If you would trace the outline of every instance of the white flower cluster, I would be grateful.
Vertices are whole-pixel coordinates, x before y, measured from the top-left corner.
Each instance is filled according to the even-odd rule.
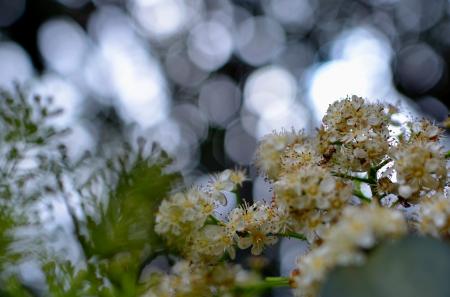
[[[443,237],[448,236],[449,216],[448,199],[437,199],[435,193],[442,193],[447,185],[448,168],[445,154],[439,141],[442,137],[443,130],[426,120],[416,120],[404,123],[400,128],[401,134],[391,132],[391,127],[396,124],[390,119],[397,109],[391,106],[369,103],[362,98],[354,96],[334,103],[329,107],[317,134],[309,136],[302,132],[273,133],[263,139],[257,153],[257,164],[262,172],[273,182],[275,202],[288,210],[287,229],[303,234],[312,243],[311,252],[300,260],[295,283],[299,287],[296,291],[298,296],[316,296],[318,287],[325,274],[335,265],[348,265],[364,260],[360,249],[371,247],[378,238],[397,236],[406,232],[406,226],[401,213],[383,207],[411,206],[426,200],[419,215],[419,230],[423,233]],[[395,195],[397,203],[385,204],[382,199],[388,195]],[[370,186],[370,193],[363,194],[360,187],[364,183]],[[361,203],[356,203],[354,197],[360,198]],[[370,203],[371,207],[366,207],[365,203]]]
[[[421,203],[419,212],[420,214],[418,224],[418,228],[421,233],[429,235],[440,238],[450,239],[450,199],[443,194],[439,193]]]
[[[232,210],[224,220],[219,220],[213,215],[218,202],[226,203],[222,199],[225,191],[233,191],[246,179],[242,171],[235,171],[227,170],[213,177],[211,183],[204,189],[191,189],[185,192],[175,194],[162,202],[157,213],[155,230],[166,240],[168,245],[176,249],[187,259],[194,262],[216,263],[227,253],[230,258],[235,259],[235,248],[246,249],[251,247],[252,254],[259,255],[265,246],[274,244],[277,240],[276,235],[285,229],[287,213],[285,209],[274,204],[256,203],[252,205],[245,205],[239,206]]]
[[[291,278],[297,296],[313,297],[317,295],[320,286],[327,273],[335,266],[359,264],[365,260],[365,252],[380,241],[400,237],[408,232],[407,223],[414,218],[418,232],[442,238],[450,238],[450,200],[444,195],[448,182],[447,154],[439,142],[444,131],[426,120],[417,120],[399,124],[390,119],[397,110],[391,106],[369,103],[362,98],[355,96],[333,103],[328,109],[316,134],[308,135],[302,131],[285,131],[268,135],[263,138],[257,151],[257,166],[273,185],[273,202],[237,205],[224,219],[216,219],[215,210],[219,203],[226,204],[225,192],[234,191],[245,179],[243,172],[228,170],[213,177],[207,187],[175,194],[162,202],[156,217],[156,232],[164,238],[168,246],[188,262],[180,262],[172,274],[161,277],[148,296],[226,296],[230,291],[221,291],[220,281],[233,277],[226,272],[216,281],[212,271],[225,267],[222,260],[235,257],[236,248],[245,249],[250,248],[253,255],[260,255],[266,246],[276,243],[279,237],[288,236],[309,241],[311,250],[299,259]],[[405,216],[401,210],[413,205],[420,209],[416,216]],[[398,134],[389,129],[395,125],[400,125]],[[384,203],[387,196],[394,197],[391,203]],[[369,190],[363,191],[364,186]]]
[[[397,174],[397,182],[399,186],[398,193],[401,197],[412,200],[417,199],[430,192],[443,191],[446,184],[447,174],[447,167],[445,157],[443,153],[442,148],[438,143],[418,141],[401,145],[393,150],[392,157],[394,161],[394,169]]]
[[[374,205],[370,207],[355,207],[349,206],[344,209],[341,220],[328,231],[323,238],[323,244],[314,248],[304,256],[299,258],[296,270],[293,271],[292,276],[294,283],[294,292],[296,296],[307,297],[317,296],[320,285],[329,270],[339,265],[353,265],[363,263],[365,256],[364,251],[374,246],[379,239],[396,238],[406,233],[407,227],[403,214],[399,211],[388,209]]]
[[[352,186],[335,177],[327,170],[316,165],[308,165],[300,169],[293,171],[289,171],[278,179],[274,184],[277,203],[286,207],[289,211],[289,222],[290,228],[296,232],[304,234],[311,243],[337,219],[342,209],[352,197]]]
[[[309,137],[302,132],[291,131],[291,132],[284,131],[280,133],[273,132],[273,134],[267,135],[263,138],[259,145],[257,156],[256,165],[271,178],[275,178],[287,170],[296,168],[300,168],[305,165],[318,162],[320,158],[316,151],[316,146],[315,139]]]
[[[208,217],[214,212],[215,206],[215,202],[212,197],[199,189],[192,189],[184,193],[178,193],[162,201],[156,219],[155,231],[160,234],[165,234],[166,238],[171,245],[178,245],[189,238],[193,232],[203,227]]]
[[[338,169],[348,169],[354,171],[367,171],[372,166],[382,161],[389,149],[389,112],[392,110],[380,104],[367,104],[363,98],[355,96],[338,101],[330,105],[322,121],[322,126],[319,130],[319,151],[330,160],[325,160]]]
[[[238,265],[234,265],[222,263],[214,266],[209,266],[193,264],[186,261],[179,261],[174,265],[170,274],[154,273],[148,282],[148,287],[146,293],[141,297],[205,297],[218,296],[229,297],[234,296],[232,290],[242,284],[258,281],[257,276],[244,270]]]
[[[155,231],[163,236],[169,246],[180,251],[183,255],[188,257],[192,260],[219,260],[225,251],[229,252],[231,257],[234,257],[233,236],[235,231],[225,227],[221,224],[220,226],[216,225],[219,221],[214,217],[214,212],[219,203],[226,204],[226,193],[233,191],[244,182],[246,178],[244,172],[237,170],[227,170],[214,176],[206,188],[194,188],[187,191],[177,193],[167,199],[163,200],[156,216],[156,220]]]
[[[277,243],[277,235],[285,229],[287,213],[286,213],[285,209],[274,204],[270,205],[258,202],[250,206],[246,206],[237,208],[232,211],[229,216],[229,220],[225,225],[230,229],[235,230],[237,244],[239,248],[244,249],[252,247],[251,252],[253,255],[257,255],[261,254],[265,245],[271,245]]]

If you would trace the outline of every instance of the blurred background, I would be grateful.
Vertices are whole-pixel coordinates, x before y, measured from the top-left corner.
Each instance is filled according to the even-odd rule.
[[[207,173],[237,166],[247,168],[252,179],[244,188],[244,197],[258,199],[271,199],[270,187],[251,165],[258,139],[277,128],[314,130],[330,103],[347,95],[355,94],[374,100],[403,104],[411,113],[422,114],[438,122],[447,118],[450,90],[448,67],[450,60],[450,1],[444,0],[261,0],[0,0],[0,87],[12,90],[15,82],[24,85],[29,93],[53,97],[55,103],[66,111],[55,124],[71,127],[72,133],[68,141],[68,153],[75,158],[99,145],[114,143],[123,139],[132,142],[139,136],[156,143],[176,158],[175,168],[182,171],[187,183],[201,183]],[[287,275],[300,246],[292,249],[290,240],[284,240],[278,248],[281,274]]]

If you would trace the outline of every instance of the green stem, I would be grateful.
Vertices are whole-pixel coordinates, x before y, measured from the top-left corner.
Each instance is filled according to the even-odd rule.
[[[445,157],[446,158],[450,158],[450,150],[446,152]]]
[[[223,224],[222,221],[221,221],[212,215],[209,215],[207,219],[206,220],[205,225],[221,225]]]
[[[243,204],[243,200],[241,196],[241,188],[240,186],[236,186],[236,188],[234,192],[235,193],[236,201],[236,205],[238,206]]]
[[[290,231],[286,231],[288,232],[281,233],[277,233],[276,236],[291,238],[294,238],[306,241],[307,239],[305,235]]]
[[[368,178],[363,178],[350,175],[346,174],[338,173],[333,173],[334,176],[343,178],[351,180],[363,182],[369,184],[373,184],[374,182],[374,181]]]
[[[275,287],[285,286],[289,286],[290,282],[290,278],[288,277],[276,276],[278,277],[266,277],[265,280],[266,283],[270,284]]]
[[[290,281],[288,277],[266,277],[263,281],[254,283],[244,284],[239,285],[235,287],[235,290],[243,293],[248,292],[248,293],[252,292],[265,290],[278,287],[288,287]]]
[[[385,160],[381,162],[381,163],[374,167],[374,170],[378,171],[379,170],[386,165],[392,161],[393,160],[389,158]]]
[[[368,180],[370,181],[369,183],[371,186],[372,188],[372,185],[376,184],[377,180],[377,171],[379,171],[375,168],[377,167],[374,167],[370,168],[368,175]]]
[[[364,195],[361,191],[353,191],[353,195],[357,197],[363,201],[363,202],[370,203],[372,200]]]

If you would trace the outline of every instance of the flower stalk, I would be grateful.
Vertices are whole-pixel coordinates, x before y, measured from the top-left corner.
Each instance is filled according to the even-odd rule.
[[[280,287],[286,287],[290,286],[290,278],[286,277],[278,276],[280,277],[267,277],[262,281],[254,283],[245,284],[241,284],[235,287],[235,291],[242,293],[247,293],[267,290],[270,289]]]
[[[286,231],[288,232],[280,233],[275,234],[280,237],[293,238],[295,238],[301,240],[306,241],[307,239],[305,235],[290,231]]]
[[[364,178],[350,175],[346,174],[338,173],[333,173],[334,176],[338,177],[355,181],[363,182],[369,184],[376,184],[374,183],[376,182],[369,178]]]

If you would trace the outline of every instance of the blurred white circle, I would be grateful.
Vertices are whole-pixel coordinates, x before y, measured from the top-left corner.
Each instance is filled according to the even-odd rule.
[[[154,142],[159,144],[163,150],[167,151],[170,155],[175,155],[179,145],[180,145],[182,136],[179,125],[177,122],[170,118],[168,118],[163,123],[161,122],[150,128],[146,130],[144,137],[148,140],[148,143],[152,143]]]
[[[266,17],[249,17],[238,26],[235,38],[236,41],[237,51],[240,57],[247,63],[254,66],[258,66],[269,62],[279,54],[285,42],[285,33],[282,27],[278,23],[271,19]]]
[[[220,67],[227,62],[231,55],[233,50],[233,42],[231,34],[227,28],[221,23],[213,21],[207,21],[201,23],[194,27],[190,33],[188,40],[188,54],[192,61],[199,67],[208,71],[213,71]]]
[[[396,23],[399,30],[405,32],[412,31],[418,32],[426,30],[438,23],[445,14],[445,6],[448,5],[445,0],[434,0],[430,6],[427,1],[417,0],[410,0],[406,1],[399,1],[396,3],[394,12],[396,17]]]
[[[392,50],[388,41],[384,35],[378,31],[372,28],[361,27],[351,29],[342,33],[333,41],[330,53],[331,59],[330,61],[315,66],[309,70],[309,77],[305,80],[308,87],[309,96],[315,109],[317,118],[321,118],[324,115],[329,105],[336,100],[351,95],[356,95],[373,99],[385,98],[395,102],[395,96],[392,96],[393,90],[390,61],[392,54]]]
[[[13,42],[0,42],[0,86],[6,88],[12,88],[15,82],[16,83],[22,84],[32,77],[33,73],[33,67],[30,59],[27,53],[23,50],[21,46]]]
[[[95,58],[89,58],[86,73],[86,81],[95,93],[109,96],[121,117],[128,123],[137,123],[146,129],[167,118],[169,110],[169,98],[164,77],[158,60],[154,57],[148,43],[137,34],[129,17],[116,7],[104,7],[94,14],[89,21],[89,31],[95,38],[98,45],[95,52]]]
[[[306,29],[310,28],[314,23],[315,1],[307,0],[271,0],[266,6],[268,11],[281,23],[288,26],[288,27],[292,26],[296,28],[296,31],[298,31],[299,27]]]
[[[308,122],[310,117],[306,108],[298,103],[292,104],[280,104],[276,106],[272,109],[270,113],[267,113],[259,119],[257,129],[257,133],[255,136],[259,139],[275,130],[279,131],[284,130],[289,130],[293,129],[298,130],[306,128]]]
[[[397,69],[397,73],[401,85],[407,89],[419,93],[426,92],[436,85],[443,74],[444,70],[444,63],[442,59],[432,48],[425,44],[417,44],[406,47],[398,53]]]
[[[169,38],[185,29],[187,25],[193,18],[193,14],[197,13],[199,9],[199,1],[191,0],[131,0],[129,3],[129,9],[131,13],[141,27],[149,36],[158,40],[161,40]]]
[[[241,96],[240,88],[229,78],[224,76],[222,76],[209,80],[202,85],[199,96],[199,101],[198,101],[200,109],[207,115],[210,122],[221,127],[225,127],[236,114],[240,108]]]
[[[290,105],[295,99],[297,92],[297,83],[293,75],[283,68],[276,66],[266,66],[255,71],[250,75],[245,84],[244,91],[245,106],[251,111],[259,115],[267,115],[276,111],[280,105],[285,106]]]
[[[104,56],[103,58],[100,48],[94,48],[86,58],[85,64],[82,70],[82,73],[85,86],[93,93],[95,100],[96,100],[104,104],[111,104],[111,99],[114,95],[113,84],[111,77],[110,78],[109,63]]]
[[[232,160],[238,164],[243,165],[247,165],[252,163],[257,144],[255,138],[246,132],[238,119],[229,125],[226,132],[225,137],[225,150],[227,154]]]
[[[296,77],[301,77],[304,73],[307,67],[311,65],[315,62],[315,51],[311,45],[303,43],[296,42],[294,43],[290,43],[286,45],[282,52],[277,60],[277,64],[287,69]]]
[[[260,116],[251,111],[250,111],[246,108],[242,108],[240,112],[240,118],[242,125],[246,132],[252,135],[256,138],[258,138],[258,126],[260,118]]]
[[[166,57],[165,64],[166,71],[168,76],[176,83],[186,87],[196,87],[207,78],[208,74],[207,72],[201,69],[195,64],[191,60],[188,56],[186,52],[182,50],[174,50],[170,49]]]
[[[53,19],[46,22],[39,28],[37,37],[39,50],[46,63],[51,69],[64,74],[70,73],[79,69],[83,59],[87,45],[87,39],[83,30],[79,25],[72,20],[64,18],[66,19]]]
[[[184,103],[176,105],[172,108],[172,118],[176,120],[179,123],[181,127],[185,127],[190,129],[194,132],[195,136],[195,140],[196,142],[200,140],[205,138],[207,133],[208,128],[208,124],[207,119],[204,113],[195,106],[195,105],[187,103]]]

